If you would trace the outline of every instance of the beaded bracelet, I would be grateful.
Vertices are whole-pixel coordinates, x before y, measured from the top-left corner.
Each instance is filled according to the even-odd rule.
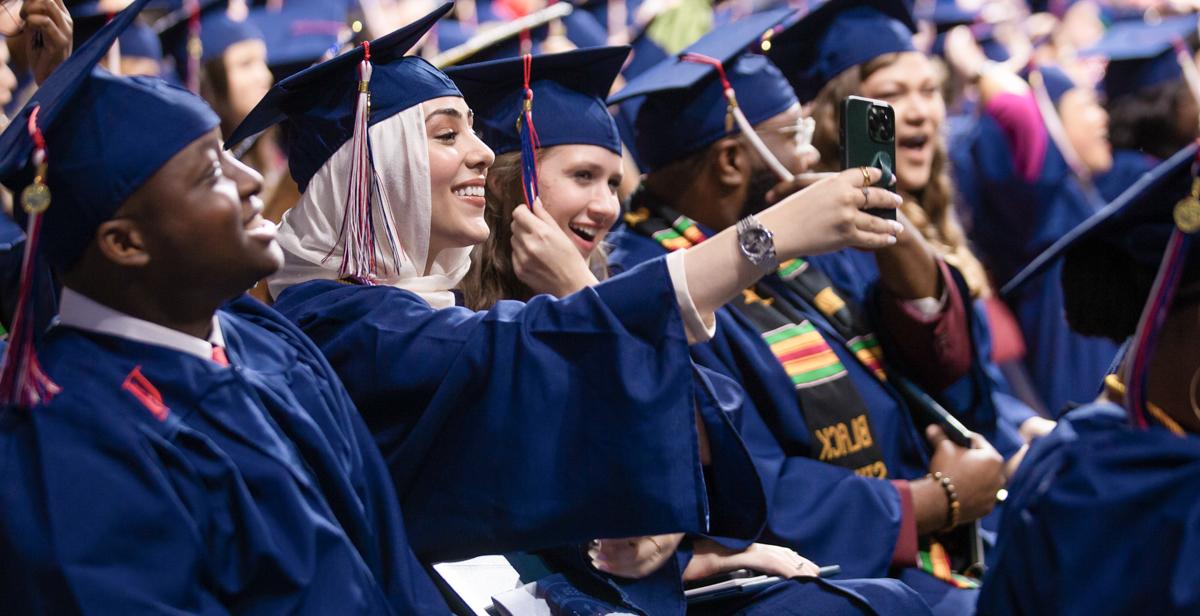
[[[950,477],[941,472],[935,472],[928,475],[945,491],[948,501],[948,506],[947,515],[948,523],[942,530],[950,530],[957,526],[960,522],[961,508],[961,504],[957,495],[956,489]]]

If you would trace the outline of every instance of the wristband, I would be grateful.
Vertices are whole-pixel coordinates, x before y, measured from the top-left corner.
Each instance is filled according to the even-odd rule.
[[[934,472],[929,475],[944,491],[948,499],[947,514],[947,523],[943,531],[952,529],[960,523],[961,509],[961,505],[954,485],[950,477],[940,472]]]

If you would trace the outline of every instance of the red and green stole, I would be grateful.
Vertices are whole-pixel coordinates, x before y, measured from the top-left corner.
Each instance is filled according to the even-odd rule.
[[[820,461],[854,470],[859,475],[886,479],[888,471],[870,424],[867,408],[844,366],[821,332],[785,297],[760,280],[728,305],[755,326],[791,379]],[[844,340],[844,344],[868,372],[882,382],[887,381],[882,348],[876,335],[867,327],[860,309],[840,294],[826,275],[801,258],[782,262],[775,273],[781,283],[817,310]],[[651,238],[669,251],[687,248],[706,240],[706,235],[692,219],[656,204],[654,211],[635,203],[635,209],[625,215],[625,223],[633,230]],[[947,550],[936,538],[922,537],[917,564],[920,569],[958,588],[978,588],[978,580],[953,571]],[[973,541],[972,525],[964,525],[950,542],[961,545],[965,541]]]
[[[824,462],[851,469],[861,475],[879,478],[888,478],[888,470],[871,424],[867,407],[839,357],[822,334],[797,306],[765,283],[760,282],[743,291],[742,295],[728,305],[756,328],[792,382],[811,437],[814,457]],[[823,315],[849,323],[858,322],[848,315],[850,308],[825,275],[802,259],[793,259],[780,264],[777,273],[781,281],[817,306]],[[642,207],[627,214],[625,220],[632,229],[653,239],[669,251],[687,248],[706,240],[705,234],[691,219],[661,207],[654,212]],[[846,345],[870,373],[881,379],[885,378],[881,347],[872,333],[862,331],[846,337]]]

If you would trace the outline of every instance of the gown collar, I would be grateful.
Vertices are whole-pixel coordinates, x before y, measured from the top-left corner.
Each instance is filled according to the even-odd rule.
[[[86,331],[108,335],[170,349],[211,361],[213,356],[212,347],[217,346],[226,347],[219,320],[215,313],[212,319],[212,329],[208,339],[204,340],[157,324],[130,316],[99,303],[65,286],[60,301],[59,324]]]

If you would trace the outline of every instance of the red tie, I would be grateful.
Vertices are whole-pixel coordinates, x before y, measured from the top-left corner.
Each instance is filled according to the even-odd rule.
[[[220,366],[223,367],[228,367],[229,363],[223,347],[216,345],[212,345],[212,360]]]

